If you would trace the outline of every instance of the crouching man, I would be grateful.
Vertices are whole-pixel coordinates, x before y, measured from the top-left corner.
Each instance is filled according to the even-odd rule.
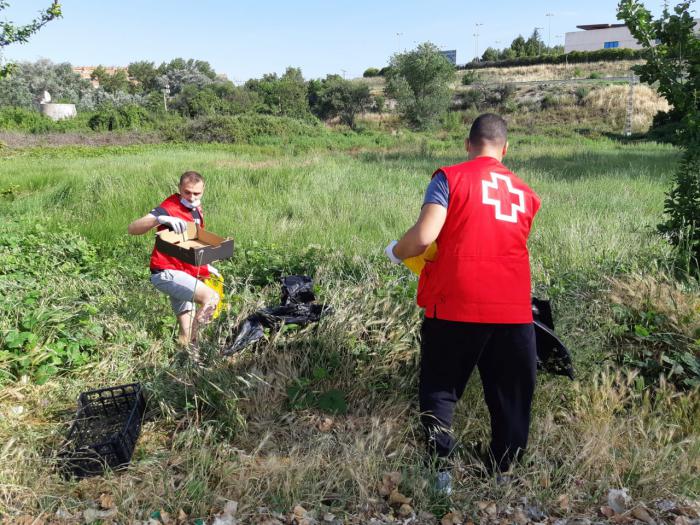
[[[150,260],[151,282],[159,291],[169,296],[175,314],[179,325],[179,344],[186,345],[196,341],[198,326],[209,322],[220,299],[218,294],[203,282],[212,274],[219,275],[212,265],[194,266],[159,251],[154,247]],[[142,235],[157,226],[159,232],[167,228],[177,233],[183,233],[187,228],[187,222],[193,222],[204,228],[204,219],[201,202],[204,191],[204,179],[198,172],[188,171],[181,175],[179,183],[179,193],[173,194],[143,217],[132,222],[128,227],[128,233],[132,235]],[[195,303],[201,307],[195,316]]]

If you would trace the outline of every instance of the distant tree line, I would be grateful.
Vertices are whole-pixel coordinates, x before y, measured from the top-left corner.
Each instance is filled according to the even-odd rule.
[[[207,61],[177,58],[157,66],[154,62],[140,61],[129,64],[127,68],[115,70],[99,66],[92,71],[90,80],[81,78],[68,63],[55,64],[48,60],[18,63],[10,76],[0,79],[0,107],[36,110],[40,95],[48,90],[54,102],[74,103],[80,111],[99,112],[89,121],[94,129],[115,129],[131,123],[177,115],[183,118],[194,119],[215,116],[234,116],[246,114],[258,114],[297,119],[302,121],[335,120],[353,129],[357,128],[357,116],[368,111],[384,112],[387,97],[393,99],[400,117],[409,125],[423,129],[433,126],[449,109],[452,93],[449,85],[454,79],[455,69],[433,44],[425,43],[410,51],[394,55],[384,72],[387,78],[385,91],[372,95],[369,84],[362,80],[347,80],[333,73],[322,79],[305,80],[300,68],[288,67],[283,74],[270,73],[237,85],[215,71]]]
[[[509,67],[524,66],[546,64],[570,64],[603,61],[632,60],[637,60],[643,58],[644,54],[642,50],[625,49],[604,49],[593,51],[574,51],[564,54],[554,54],[534,56],[525,56],[509,59],[500,59],[493,61],[473,61],[457,67],[459,69],[478,69],[496,67]]]
[[[272,73],[238,86],[215,71],[207,61],[177,58],[157,66],[153,62],[141,61],[129,64],[127,68],[111,72],[103,66],[96,67],[91,74],[91,79],[99,84],[94,88],[90,80],[81,78],[68,63],[55,64],[45,59],[17,64],[11,74],[0,80],[0,107],[35,109],[42,93],[48,90],[54,102],[74,103],[80,111],[95,111],[132,105],[138,106],[156,115],[161,115],[166,111],[190,118],[214,115],[234,115],[253,113],[290,117],[303,120],[316,118],[327,119],[337,118],[349,127],[355,127],[357,115],[371,108],[375,104],[367,85],[362,82],[346,80],[337,75],[330,75],[324,79],[305,81],[300,69],[289,67],[282,76]]]
[[[456,69],[477,69],[491,67],[509,67],[548,64],[581,63],[596,61],[634,60],[643,58],[643,51],[630,49],[604,49],[593,51],[574,51],[565,54],[563,45],[547,46],[544,42],[537,27],[526,40],[522,35],[518,35],[509,46],[500,50],[489,46],[479,59],[475,59],[465,64],[458,65]],[[382,68],[370,67],[365,70],[363,75],[365,78],[382,77],[389,75],[391,66]]]

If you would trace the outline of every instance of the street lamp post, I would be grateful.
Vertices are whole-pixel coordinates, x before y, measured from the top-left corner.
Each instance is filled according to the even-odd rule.
[[[166,83],[162,90],[163,94],[163,98],[164,108],[165,112],[167,112],[167,97],[170,93],[170,85]]]
[[[545,15],[548,19],[548,40],[547,45],[550,49],[551,47],[551,20],[554,15],[553,13],[546,13],[546,15]]]
[[[475,25],[476,31],[474,35],[475,37],[475,58],[478,63],[479,60],[479,48],[478,44],[479,32],[479,27],[484,25],[482,24],[484,23],[476,23]]]
[[[568,57],[566,53],[566,51],[563,44],[561,44],[562,49],[563,47],[563,52],[565,56],[565,67],[568,67]],[[559,34],[561,35],[555,35],[555,37],[557,40],[560,44],[563,38],[563,35]]]
[[[541,55],[541,40],[539,37],[537,41],[538,45],[538,56]],[[535,30],[542,30],[543,32],[544,28],[542,27],[536,27]]]

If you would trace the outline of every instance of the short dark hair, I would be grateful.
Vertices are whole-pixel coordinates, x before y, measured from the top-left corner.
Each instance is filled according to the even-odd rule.
[[[505,120],[499,115],[491,113],[485,113],[476,118],[471,127],[468,139],[470,143],[478,146],[482,146],[486,143],[503,144],[507,143],[507,125]]]
[[[180,177],[179,185],[181,186],[186,183],[196,183],[200,182],[204,183],[204,179],[202,175],[197,172],[193,171],[185,171]]]

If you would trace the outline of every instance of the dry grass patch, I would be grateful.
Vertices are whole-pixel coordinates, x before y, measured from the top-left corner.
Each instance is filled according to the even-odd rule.
[[[693,288],[682,284],[668,276],[663,274],[646,275],[637,273],[628,275],[611,281],[610,303],[638,312],[646,312],[651,311],[657,316],[661,316],[664,321],[663,329],[673,331],[684,335],[689,338],[700,338],[700,297]]]
[[[623,126],[625,121],[628,96],[630,87],[626,85],[614,85],[594,90],[584,98],[584,104],[605,113],[615,126]],[[656,113],[660,111],[667,111],[671,108],[667,101],[652,88],[644,84],[635,86],[633,99],[634,109],[632,126],[634,132],[647,132]]]
[[[642,63],[642,61],[603,61],[597,62],[570,64],[547,64],[501,68],[485,68],[475,70],[479,81],[486,82],[521,82],[551,80],[563,80],[575,78],[578,74],[578,78],[587,78],[592,73],[610,77],[627,76],[632,66]],[[458,71],[457,75],[459,83],[465,71]]]

